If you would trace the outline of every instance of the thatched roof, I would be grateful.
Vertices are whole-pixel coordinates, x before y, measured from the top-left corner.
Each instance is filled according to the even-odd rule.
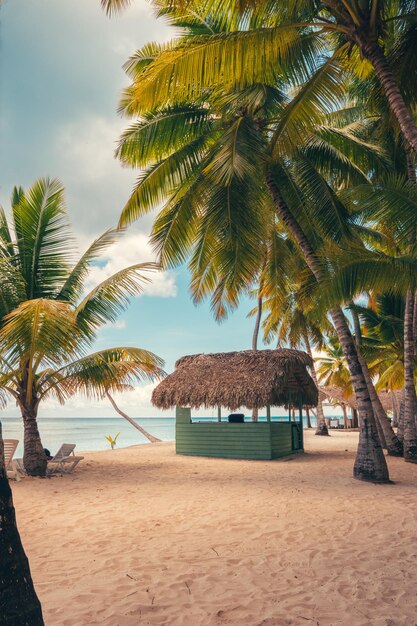
[[[328,386],[324,387],[320,387],[320,393],[322,400],[328,399],[336,401],[339,404],[343,403],[353,409],[357,409],[356,399],[353,395],[347,396],[344,393],[342,389],[336,386]],[[395,394],[395,399],[396,397],[398,408],[400,404],[402,396],[402,390],[391,392],[381,391],[377,393],[385,411],[392,411],[392,394]]]
[[[312,361],[306,353],[297,350],[285,349],[272,350],[246,351],[211,354],[201,354],[185,356],[177,361],[175,371],[162,381],[153,392],[152,399],[153,404],[161,408],[170,408],[176,406],[188,406],[192,408],[222,406],[234,410],[241,406],[251,408],[258,407],[287,405],[290,395],[295,403],[297,392],[302,393],[303,406],[317,406],[318,391],[307,370],[312,365]]]

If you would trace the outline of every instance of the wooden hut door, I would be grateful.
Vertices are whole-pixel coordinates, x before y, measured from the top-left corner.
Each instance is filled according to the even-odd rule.
[[[292,425],[292,450],[297,450],[302,449],[302,438],[301,425],[296,422],[292,422],[291,427]]]

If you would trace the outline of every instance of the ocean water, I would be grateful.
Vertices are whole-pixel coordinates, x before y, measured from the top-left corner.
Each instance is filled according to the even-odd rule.
[[[76,451],[93,451],[110,449],[110,445],[104,436],[109,435],[113,437],[120,432],[117,442],[117,447],[125,447],[138,444],[149,443],[147,439],[129,423],[121,417],[110,418],[88,417],[54,418],[45,418],[39,417],[38,424],[44,447],[49,449],[52,455],[58,450],[62,443],[76,443]],[[173,441],[175,437],[175,417],[170,417],[143,417],[134,420],[151,434],[164,441]],[[21,418],[15,418],[1,417],[3,438],[18,439],[19,443],[16,456],[23,456],[23,427]],[[214,417],[195,417],[192,421],[212,421],[218,419]],[[288,416],[272,416],[272,420],[284,421],[288,420]],[[265,421],[266,417],[260,416],[258,421]],[[313,415],[311,419],[313,427],[315,423]],[[223,416],[223,420],[227,421],[227,416]],[[250,417],[246,416],[246,420],[250,420]]]
[[[62,443],[76,443],[76,451],[93,451],[110,449],[110,445],[104,436],[110,435],[114,437],[120,432],[117,442],[117,447],[125,447],[138,444],[149,443],[146,438],[123,418],[72,417],[70,418],[38,418],[38,424],[42,442],[45,448],[49,449],[52,455],[58,450]],[[140,418],[135,421],[151,434],[165,441],[174,440],[175,434],[175,418]],[[1,418],[3,433],[3,438],[19,439],[19,444],[16,456],[23,456],[23,427],[21,418],[6,418]]]

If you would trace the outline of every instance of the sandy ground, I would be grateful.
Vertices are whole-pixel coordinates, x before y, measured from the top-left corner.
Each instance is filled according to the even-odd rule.
[[[86,455],[73,476],[44,480],[28,479],[13,485],[18,522],[48,626],[141,626],[147,624],[177,626],[218,626],[230,624],[244,626],[415,626],[417,622],[417,467],[390,458],[390,472],[395,485],[381,486],[359,482],[350,478],[358,433],[333,433],[331,439],[306,434],[307,454],[271,462],[225,460],[176,456],[172,443],[155,444]]]

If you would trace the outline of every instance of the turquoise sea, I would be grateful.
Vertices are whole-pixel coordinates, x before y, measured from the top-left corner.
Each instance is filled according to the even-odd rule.
[[[50,450],[51,454],[55,453],[62,443],[76,443],[76,451],[83,451],[104,450],[111,447],[104,436],[109,435],[113,437],[120,432],[117,442],[117,447],[125,447],[149,442],[143,435],[122,418],[75,417],[67,418],[38,418],[38,424],[43,445]],[[136,420],[145,430],[164,441],[174,440],[175,426],[175,417],[165,418],[140,418]],[[20,457],[23,453],[23,428],[21,418],[6,418],[1,419],[3,434],[3,438],[9,438],[18,439],[20,443],[16,455]]]
[[[125,447],[149,442],[146,438],[121,417],[110,418],[88,417],[48,418],[42,418],[37,419],[43,444],[53,455],[62,443],[75,443],[78,451],[106,450],[110,447],[104,436],[109,435],[113,437],[120,432],[117,442],[117,447]],[[175,417],[143,417],[135,418],[136,422],[153,435],[164,441],[173,441],[175,437]],[[17,452],[17,456],[23,456],[23,428],[21,418],[1,417],[4,438],[18,439],[20,443]],[[192,421],[211,421],[217,418],[197,417]],[[277,416],[271,420],[287,420],[289,417]],[[267,418],[259,416],[261,422]],[[312,422],[314,427],[314,416]]]

